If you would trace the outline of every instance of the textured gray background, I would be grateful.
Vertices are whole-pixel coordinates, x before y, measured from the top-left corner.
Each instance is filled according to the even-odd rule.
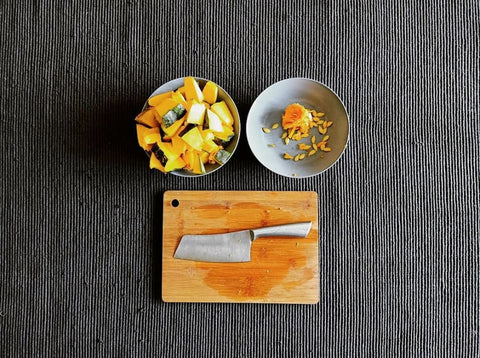
[[[64,1],[0,2],[0,117],[0,221],[0,355],[5,356],[184,356],[437,356],[479,356],[480,133],[480,6],[478,1],[387,1],[373,5],[363,2],[237,2],[228,6],[222,2],[190,1],[143,2],[133,1]],[[161,193],[170,189],[317,190],[320,198],[320,303],[315,306],[227,304],[163,304],[160,299]],[[351,117],[351,141],[344,156],[335,167],[320,176],[305,180],[284,179],[269,172],[254,160],[244,138],[233,161],[211,176],[195,179],[164,177],[148,169],[147,160],[137,146],[133,118],[149,94],[163,82],[188,74],[210,78],[226,88],[239,105],[243,121],[254,98],[267,86],[285,77],[304,76],[319,80],[335,89],[345,102]]]

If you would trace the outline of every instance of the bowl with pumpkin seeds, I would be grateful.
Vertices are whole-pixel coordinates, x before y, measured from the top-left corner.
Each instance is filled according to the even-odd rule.
[[[273,172],[283,176],[297,178],[305,178],[320,174],[335,164],[343,154],[349,139],[349,118],[343,103],[336,93],[323,83],[308,78],[290,78],[275,83],[263,91],[253,103],[247,116],[246,131],[248,143],[254,155],[262,165]]]

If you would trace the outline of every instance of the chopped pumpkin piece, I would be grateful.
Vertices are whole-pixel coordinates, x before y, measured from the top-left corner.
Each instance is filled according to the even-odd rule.
[[[186,110],[183,104],[179,103],[177,106],[172,109],[175,113],[177,115],[177,119],[181,118],[186,112]]]
[[[205,140],[203,145],[202,149],[207,152],[210,153],[217,151],[219,147],[213,140]]]
[[[212,110],[208,109],[207,110],[207,120],[208,128],[213,131],[220,132],[222,132],[223,131],[222,122],[218,116]]]
[[[165,133],[167,137],[163,139],[171,139],[177,132],[183,124],[184,123],[184,119],[183,118],[179,120],[178,120],[171,125],[170,127],[166,128],[164,124],[162,123],[161,127],[162,129]]]
[[[214,136],[218,138],[225,142],[226,141],[230,141],[234,134],[233,130],[228,127],[224,126],[222,126],[222,131],[220,132],[213,132]]]
[[[135,118],[136,122],[141,123],[150,127],[158,127],[159,125],[155,118],[155,113],[153,109],[147,109],[142,112]]]
[[[155,155],[153,152],[150,157],[150,169],[157,169],[164,173],[166,172],[164,167],[160,161]]]
[[[186,100],[182,94],[178,90],[174,92],[171,97],[173,100],[177,101],[183,105],[185,106],[186,104]]]
[[[218,151],[214,158],[220,164],[225,164],[229,157],[232,154],[227,151],[222,149]]]
[[[194,153],[193,165],[192,167],[193,173],[198,174],[203,174],[206,172],[205,169],[204,165],[198,153]]]
[[[209,157],[209,153],[205,152],[203,152],[200,154],[200,158],[203,164],[206,164],[208,161]]]
[[[176,159],[179,155],[175,152],[171,143],[161,142],[162,143],[157,143],[157,144],[159,148],[164,154],[165,156],[169,161],[172,160]]]
[[[158,116],[159,117],[162,118],[165,114],[177,106],[180,102],[171,98],[168,98],[155,107],[154,107],[157,113],[157,120],[159,120]]]
[[[167,112],[162,118],[162,124],[167,128],[171,126],[172,125],[185,114],[186,110],[182,103],[178,103],[175,107]]]
[[[231,127],[233,126],[233,117],[227,105],[224,101],[222,101],[211,105],[211,110],[221,119],[223,123]]]
[[[202,126],[204,121],[206,106],[202,103],[193,103],[188,111],[187,118],[187,123],[196,124],[200,126]]]
[[[170,92],[163,93],[153,96],[148,99],[148,104],[151,106],[156,106],[158,105],[166,99],[171,97],[173,93],[173,91],[168,91]]]
[[[178,157],[177,158],[168,160],[165,166],[165,171],[168,172],[179,169],[184,168],[186,165],[185,161],[182,158]]]
[[[214,104],[216,102],[218,93],[218,89],[217,85],[214,82],[211,81],[207,82],[203,89],[202,94],[203,92],[204,101],[205,101],[210,104]]]
[[[194,150],[191,148],[187,148],[183,156],[184,161],[186,162],[186,167],[184,168],[191,170],[193,167],[195,157],[194,153],[195,154]]]
[[[184,121],[183,119],[183,123],[180,127],[176,132],[175,135],[177,135],[180,137],[181,137],[187,132],[191,129],[195,127],[195,125],[186,123],[185,119]],[[169,138],[171,137],[166,137]]]
[[[182,154],[186,151],[187,147],[187,144],[177,135],[176,135],[172,137],[172,142],[173,150],[175,153]]]
[[[185,98],[186,96],[185,86],[183,86],[177,89],[177,92],[181,93]]]
[[[202,151],[202,148],[204,140],[203,140],[202,136],[198,127],[195,127],[189,131],[181,137],[186,143],[196,150],[201,151]]]
[[[167,158],[161,149],[159,148],[158,143],[156,143],[152,145],[152,147],[151,152],[155,154],[156,158],[160,161],[163,166],[165,165],[168,159]]]
[[[213,140],[215,137],[213,133],[210,129],[206,129],[201,131],[202,137],[205,140],[203,141]]]
[[[190,110],[192,105],[196,103],[200,103],[195,100],[191,99],[192,100],[187,100],[186,106],[185,107],[187,111],[187,114]]]
[[[197,101],[198,102],[203,102],[204,97],[196,80],[192,77],[186,77],[184,81],[185,91],[187,100],[193,99]]]
[[[145,150],[147,150],[147,151],[151,149],[150,143],[147,143],[146,138],[148,136],[154,134],[158,134],[159,136],[159,128],[148,128],[140,124],[136,124],[137,133],[137,137],[139,145]]]
[[[153,133],[149,134],[144,137],[146,145],[147,144],[152,144],[157,143],[162,141],[161,138],[160,133]]]
[[[164,116],[163,114],[162,120],[165,127],[167,128],[173,124],[177,119],[177,115],[173,110],[169,110]]]

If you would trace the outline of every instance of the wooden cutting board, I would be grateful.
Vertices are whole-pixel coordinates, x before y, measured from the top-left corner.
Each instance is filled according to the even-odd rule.
[[[162,297],[165,302],[227,302],[290,303],[313,304],[319,301],[318,255],[318,204],[316,192],[218,191],[166,191],[164,195],[163,212]],[[244,263],[208,263],[174,259],[173,256],[182,236],[186,234],[213,234],[304,221],[312,221],[312,228],[307,238],[261,238],[254,241],[251,250],[251,261]]]

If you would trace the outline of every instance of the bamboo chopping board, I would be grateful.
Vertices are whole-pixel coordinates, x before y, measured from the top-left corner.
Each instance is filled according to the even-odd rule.
[[[166,302],[223,302],[290,303],[313,304],[319,301],[318,257],[318,205],[316,192],[218,191],[168,191],[164,193],[163,214],[162,298]],[[214,234],[305,221],[312,221],[312,229],[306,238],[283,237],[279,238],[261,238],[254,241],[251,250],[251,261],[243,263],[208,263],[174,259],[173,256],[182,236],[186,234]]]

